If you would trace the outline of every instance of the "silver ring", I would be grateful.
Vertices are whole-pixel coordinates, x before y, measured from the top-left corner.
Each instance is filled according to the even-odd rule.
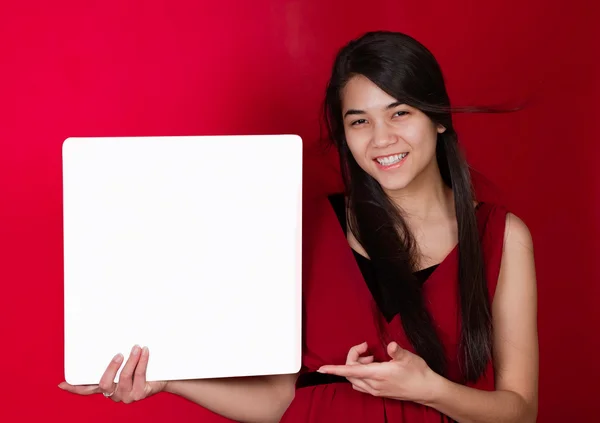
[[[114,391],[112,393],[108,393],[104,392],[102,393],[105,398],[109,398],[113,396],[115,393],[117,389],[117,387],[115,387]]]

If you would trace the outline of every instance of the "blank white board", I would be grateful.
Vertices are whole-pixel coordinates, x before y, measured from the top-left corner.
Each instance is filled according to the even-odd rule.
[[[111,359],[119,352],[128,357],[133,345],[148,346],[150,353],[147,380],[172,380],[295,373],[299,370],[301,359],[301,320],[302,140],[296,135],[254,136],[68,138],[63,145],[64,288],[65,380],[72,384],[97,384]]]

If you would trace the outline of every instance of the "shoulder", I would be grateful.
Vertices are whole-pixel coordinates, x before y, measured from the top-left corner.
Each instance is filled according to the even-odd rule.
[[[516,257],[522,258],[531,256],[533,251],[533,239],[531,231],[523,219],[518,216],[508,208],[502,204],[490,203],[481,203],[486,206],[488,210],[481,219],[485,219],[483,224],[485,228],[484,237],[488,242],[485,246],[492,250],[497,258],[501,260],[502,265],[506,265],[506,261],[514,262]]]
[[[492,299],[496,298],[497,288],[513,283],[521,279],[520,275],[515,276],[515,274],[530,273],[533,266],[532,237],[529,229],[523,220],[502,203],[488,202],[482,202],[478,215],[483,251],[487,269],[488,287]]]
[[[491,202],[482,202],[478,204],[478,208],[483,209],[479,217],[480,222],[486,230],[493,233],[493,236],[497,241],[502,243],[504,248],[512,246],[516,244],[527,247],[532,247],[532,236],[528,227],[524,221],[503,204]]]
[[[515,296],[534,294],[536,287],[536,278],[535,261],[533,249],[533,241],[531,232],[528,227],[522,219],[512,213],[507,213],[504,234],[504,238],[498,284],[498,291],[499,297],[505,298],[509,298],[509,302],[515,301]]]
[[[513,213],[507,211],[505,219],[504,242],[504,248],[505,252],[510,251],[520,250],[533,251],[533,239],[529,228],[523,220]]]

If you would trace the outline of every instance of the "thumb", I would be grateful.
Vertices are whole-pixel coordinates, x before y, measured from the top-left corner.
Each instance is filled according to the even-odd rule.
[[[388,355],[394,360],[398,360],[402,359],[405,355],[406,354],[406,350],[402,349],[396,342],[390,342],[392,343],[388,344],[387,351]]]

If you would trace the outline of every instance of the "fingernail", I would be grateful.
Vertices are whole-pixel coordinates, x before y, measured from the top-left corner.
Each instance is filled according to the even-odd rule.
[[[144,355],[148,355],[149,351],[148,347],[146,346],[144,346],[142,350],[142,352]]]
[[[140,350],[139,346],[137,345],[135,345],[132,349],[132,354],[133,356],[137,356],[139,354]]]
[[[123,355],[119,353],[119,354],[116,355],[113,359],[113,360],[115,363],[119,363],[122,362],[123,358]]]

